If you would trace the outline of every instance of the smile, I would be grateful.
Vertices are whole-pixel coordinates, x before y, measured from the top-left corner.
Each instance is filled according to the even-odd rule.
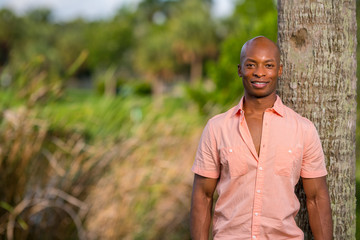
[[[266,84],[267,86],[268,82],[263,82],[255,81],[251,81],[252,86],[255,88],[260,88],[258,89],[266,87]]]

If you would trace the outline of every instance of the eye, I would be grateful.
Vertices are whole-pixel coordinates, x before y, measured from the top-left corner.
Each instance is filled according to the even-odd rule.
[[[265,66],[268,68],[272,68],[276,66],[273,64],[266,64]]]
[[[246,67],[251,68],[255,66],[253,63],[248,63],[247,62]]]

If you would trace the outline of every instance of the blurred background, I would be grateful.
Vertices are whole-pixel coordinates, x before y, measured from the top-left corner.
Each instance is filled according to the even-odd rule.
[[[236,74],[240,50],[245,41],[258,35],[264,35],[276,42],[277,20],[276,1],[228,0],[110,0],[94,1],[20,0],[0,0],[0,239],[190,239],[188,222],[193,175],[191,169],[198,141],[203,128],[210,117],[238,103],[243,91],[241,81]],[[360,180],[360,170],[357,169],[357,184]],[[357,127],[357,141],[360,136],[360,127]]]

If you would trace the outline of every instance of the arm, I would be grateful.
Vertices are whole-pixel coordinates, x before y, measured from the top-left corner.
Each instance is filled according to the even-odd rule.
[[[195,173],[194,178],[193,189],[191,202],[190,225],[191,232],[191,236],[193,240],[208,240],[209,236],[209,231],[211,220],[213,200],[213,194],[215,190],[217,183],[218,179],[207,178],[196,174]]]
[[[303,187],[306,195],[306,200],[310,226],[315,240],[329,240],[333,239],[333,229],[332,216],[330,204],[330,200],[326,181],[326,177],[312,178],[302,178],[303,183]]]

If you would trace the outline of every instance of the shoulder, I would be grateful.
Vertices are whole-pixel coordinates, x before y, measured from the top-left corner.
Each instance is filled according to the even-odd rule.
[[[236,111],[238,108],[238,106],[235,106],[223,113],[218,114],[209,119],[208,123],[207,124],[210,128],[217,129],[224,127],[225,125],[235,117]]]

